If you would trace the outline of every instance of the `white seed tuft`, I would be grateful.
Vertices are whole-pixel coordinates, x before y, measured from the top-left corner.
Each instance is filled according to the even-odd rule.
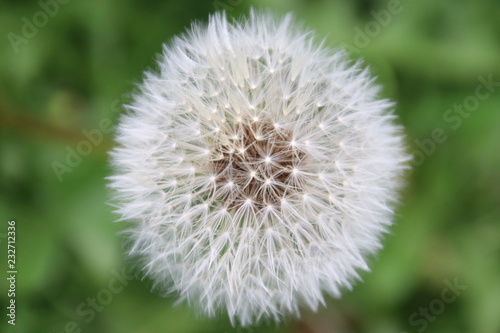
[[[272,14],[251,12],[249,18],[233,24],[229,23],[223,14],[214,14],[206,27],[196,26],[164,48],[157,73],[147,73],[143,84],[120,122],[117,132],[118,147],[111,152],[115,172],[110,185],[114,190],[119,214],[132,223],[130,254],[141,256],[145,274],[165,293],[174,293],[212,317],[220,308],[226,311],[233,322],[249,325],[267,317],[277,321],[288,315],[298,315],[300,305],[314,310],[324,302],[322,294],[339,295],[341,288],[349,288],[358,277],[358,271],[368,269],[363,258],[379,250],[381,235],[391,223],[392,209],[400,183],[399,177],[409,158],[404,152],[402,130],[393,121],[392,102],[377,99],[378,87],[374,85],[368,71],[348,61],[344,53],[314,46],[310,32],[296,29],[290,15],[278,20]]]

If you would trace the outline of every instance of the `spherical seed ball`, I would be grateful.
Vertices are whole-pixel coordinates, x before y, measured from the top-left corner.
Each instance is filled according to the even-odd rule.
[[[364,258],[380,248],[381,235],[391,223],[392,207],[400,183],[398,179],[408,157],[404,152],[401,128],[395,125],[390,102],[377,99],[378,88],[366,69],[347,61],[344,53],[315,45],[310,32],[296,29],[289,14],[280,20],[269,13],[250,12],[249,18],[231,24],[222,13],[213,15],[207,25],[194,25],[188,33],[176,38],[167,46],[158,62],[159,72],[147,73],[126,114],[121,118],[117,133],[118,146],[111,153],[116,174],[110,178],[122,219],[130,222],[131,255],[139,255],[144,272],[163,293],[174,293],[211,316],[224,309],[233,321],[247,326],[267,317],[278,321],[287,315],[298,315],[301,305],[314,310],[324,302],[324,293],[338,296],[342,288],[349,288],[358,277],[357,270],[368,270]]]

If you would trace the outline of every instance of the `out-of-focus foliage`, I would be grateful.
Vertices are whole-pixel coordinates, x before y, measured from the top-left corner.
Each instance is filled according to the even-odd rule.
[[[17,221],[17,326],[7,325],[5,311],[7,285],[5,278],[0,279],[1,332],[173,332],[177,333],[244,332],[397,332],[460,332],[493,333],[500,332],[500,134],[500,2],[484,0],[405,1],[295,0],[146,1],[128,0],[90,1],[46,0],[26,2],[3,0],[0,4],[0,240],[1,276],[5,275],[7,219]],[[132,266],[123,256],[122,225],[114,223],[105,177],[110,174],[106,153],[112,145],[112,127],[144,69],[154,69],[154,61],[163,43],[187,28],[193,20],[207,21],[208,13],[225,8],[231,17],[247,13],[250,6],[272,9],[281,14],[292,10],[304,25],[316,30],[328,45],[346,47],[353,59],[363,57],[384,87],[382,95],[397,101],[396,111],[408,135],[408,150],[415,155],[414,166],[408,177],[395,224],[379,256],[372,258],[372,272],[362,274],[363,281],[339,300],[328,299],[326,308],[278,326],[265,324],[249,329],[232,328],[224,314],[217,321],[198,317],[185,305],[174,307],[175,298],[163,298],[151,291],[151,282],[132,279],[122,271]],[[463,290],[452,291],[456,282]]]

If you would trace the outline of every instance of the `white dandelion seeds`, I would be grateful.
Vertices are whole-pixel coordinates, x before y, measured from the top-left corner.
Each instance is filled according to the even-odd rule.
[[[244,326],[269,318],[278,321],[288,315],[299,315],[299,307],[304,306],[314,310],[324,302],[324,293],[336,296],[358,278],[357,270],[369,270],[364,258],[379,249],[381,236],[390,224],[400,174],[408,158],[404,152],[401,128],[395,125],[391,102],[375,99],[379,90],[367,70],[349,62],[344,53],[315,45],[310,33],[295,29],[290,14],[278,20],[269,13],[251,12],[248,19],[233,23],[228,22],[224,14],[214,14],[206,26],[194,25],[188,33],[173,40],[159,60],[159,73],[147,73],[138,93],[119,123],[117,140],[120,145],[111,152],[116,174],[110,178],[122,219],[132,222],[130,254],[141,256],[145,274],[165,293],[173,293],[210,316],[225,309],[233,323],[237,321]]]

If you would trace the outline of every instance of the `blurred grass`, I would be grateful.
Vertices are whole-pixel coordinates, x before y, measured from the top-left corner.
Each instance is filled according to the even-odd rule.
[[[216,3],[209,1],[72,1],[59,7],[58,12],[25,44],[20,44],[18,54],[9,40],[9,32],[22,35],[23,17],[31,19],[41,8],[38,2],[0,1],[0,104],[0,241],[1,252],[5,253],[6,220],[16,218],[18,239],[17,326],[8,328],[2,309],[1,332],[64,332],[68,322],[74,322],[82,332],[176,332],[294,332],[459,332],[500,333],[500,109],[499,87],[455,128],[443,118],[445,111],[474,94],[480,76],[500,82],[500,2],[492,0],[401,1],[401,12],[391,16],[387,25],[363,47],[356,43],[358,29],[365,30],[377,13],[388,8],[388,1],[223,0]],[[427,141],[437,127],[448,137],[408,175],[408,185],[402,196],[396,223],[387,237],[381,254],[372,260],[372,272],[363,274],[363,281],[339,300],[329,300],[327,308],[279,326],[265,325],[247,330],[232,328],[224,315],[218,320],[199,319],[187,306],[173,307],[174,299],[165,299],[149,291],[152,283],[134,279],[88,322],[89,317],[78,313],[77,308],[106,288],[113,277],[112,271],[129,267],[122,254],[121,224],[114,224],[104,179],[110,173],[106,153],[111,145],[112,132],[59,181],[51,165],[55,161],[64,163],[69,148],[74,150],[84,137],[81,130],[98,129],[104,119],[116,124],[121,105],[140,80],[144,70],[154,68],[154,59],[162,44],[197,20],[206,21],[209,14],[222,4],[232,17],[246,13],[249,7],[270,8],[279,13],[294,11],[298,19],[311,28],[331,46],[345,46],[354,58],[363,57],[384,87],[383,95],[398,102],[396,111],[407,131],[409,151],[419,153],[417,142]],[[446,282],[456,280],[468,287],[440,314],[423,324],[415,324],[410,317],[440,297]],[[5,279],[0,279],[0,304],[7,304]]]

